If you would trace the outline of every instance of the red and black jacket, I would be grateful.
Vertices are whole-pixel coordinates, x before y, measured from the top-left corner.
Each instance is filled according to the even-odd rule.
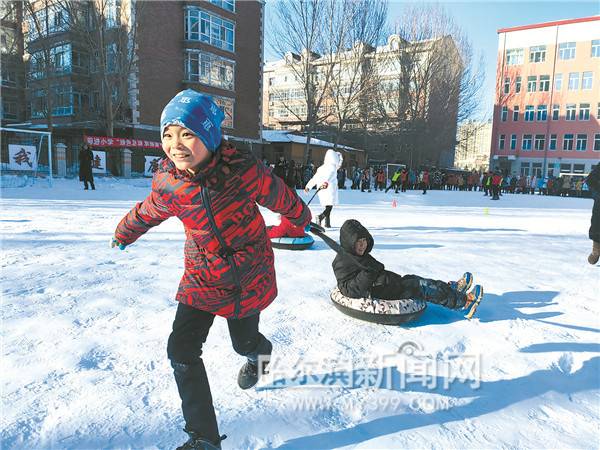
[[[305,227],[311,220],[311,212],[297,194],[250,153],[238,150],[224,141],[210,162],[195,175],[177,170],[170,160],[163,161],[154,175],[151,194],[142,202],[136,205],[120,222],[115,233],[115,238],[128,246],[152,227],[173,216],[178,217],[184,224],[186,239],[184,254],[185,268],[176,297],[179,302],[227,318],[239,318],[256,314],[268,306],[277,295],[273,253],[257,203],[284,216],[295,225]]]

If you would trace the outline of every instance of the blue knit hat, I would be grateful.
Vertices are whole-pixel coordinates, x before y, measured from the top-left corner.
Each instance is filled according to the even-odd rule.
[[[161,133],[161,139],[166,127],[170,125],[178,125],[187,128],[200,138],[210,152],[215,152],[221,141],[221,124],[224,118],[224,113],[214,102],[210,96],[201,94],[191,89],[187,89],[178,93],[165,107],[162,112],[160,121]]]

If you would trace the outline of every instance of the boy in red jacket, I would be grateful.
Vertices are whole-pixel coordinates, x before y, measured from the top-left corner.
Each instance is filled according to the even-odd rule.
[[[250,153],[237,150],[221,138],[221,125],[224,115],[210,97],[189,89],[178,93],[164,108],[160,121],[162,146],[167,157],[155,172],[150,195],[130,211],[117,226],[112,243],[122,249],[134,242],[149,229],[174,216],[183,222],[186,236],[185,251],[185,268],[176,297],[179,303],[167,349],[182,402],[182,409],[189,440],[178,449],[219,449],[222,438],[219,434],[209,384],[201,356],[203,345],[216,315],[226,318],[234,350],[247,358],[238,375],[238,384],[243,390],[254,386],[264,371],[272,349],[272,343],[259,332],[259,313],[275,299],[277,292],[273,253],[257,203],[279,213],[294,225],[302,228],[309,224],[311,217],[310,211],[295,192]]]

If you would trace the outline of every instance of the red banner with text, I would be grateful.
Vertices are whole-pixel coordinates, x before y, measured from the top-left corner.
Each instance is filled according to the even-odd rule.
[[[111,147],[120,148],[124,147],[133,148],[144,148],[161,149],[161,143],[147,140],[128,138],[124,138],[101,136],[94,136],[84,135],[84,143],[85,143],[92,147]]]

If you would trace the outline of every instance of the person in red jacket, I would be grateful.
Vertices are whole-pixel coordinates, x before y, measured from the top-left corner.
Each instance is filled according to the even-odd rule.
[[[491,177],[492,194],[493,194],[492,200],[499,200],[500,190],[500,189],[502,182],[502,177],[500,172],[496,171]]]
[[[185,269],[175,298],[179,303],[167,348],[181,400],[189,440],[180,449],[219,449],[222,438],[219,433],[208,380],[202,358],[202,348],[216,315],[226,319],[234,351],[248,359],[238,373],[238,384],[243,390],[254,386],[264,371],[272,350],[272,343],[259,332],[260,312],[274,300],[277,294],[273,252],[258,204],[280,214],[296,226],[305,227],[311,220],[311,212],[294,191],[250,153],[236,149],[221,137],[221,125],[224,115],[210,97],[189,89],[178,93],[164,108],[160,123],[162,147],[167,157],[154,174],[151,192],[145,200],[135,206],[118,224],[111,244],[122,249],[133,243],[151,228],[174,216],[183,222],[186,238],[184,254]]]

